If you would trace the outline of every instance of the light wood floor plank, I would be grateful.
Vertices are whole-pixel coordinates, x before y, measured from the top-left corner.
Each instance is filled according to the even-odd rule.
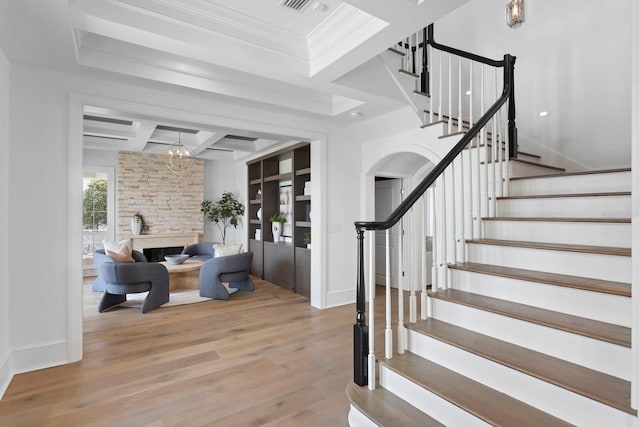
[[[0,425],[23,426],[143,426],[147,427],[225,425],[245,426],[264,425],[346,426],[349,404],[343,389],[352,377],[352,327],[355,317],[354,305],[322,310],[312,308],[307,299],[261,280],[255,280],[256,292],[238,292],[228,301],[208,301],[195,304],[162,308],[143,315],[138,308],[116,308],[105,313],[97,313],[97,305],[100,294],[91,292],[89,284],[84,287],[84,359],[79,362],[15,376],[0,404]]]

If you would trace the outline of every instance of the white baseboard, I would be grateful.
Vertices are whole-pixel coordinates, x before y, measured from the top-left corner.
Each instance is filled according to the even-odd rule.
[[[11,356],[13,373],[16,374],[42,369],[69,363],[68,356],[69,349],[67,340],[60,340],[28,346],[13,349]]]
[[[11,364],[11,354],[6,354],[0,361],[0,400],[3,397],[13,377],[13,374]]]
[[[332,292],[327,293],[326,304],[325,308],[329,308],[354,303],[356,299],[355,282],[353,289],[349,289],[340,291]]]

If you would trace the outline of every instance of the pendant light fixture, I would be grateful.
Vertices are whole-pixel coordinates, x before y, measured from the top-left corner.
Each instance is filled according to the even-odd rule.
[[[172,145],[167,153],[165,162],[169,170],[176,175],[181,175],[188,171],[190,166],[193,155],[189,148],[182,144],[181,137],[181,132],[178,131],[178,142]]]

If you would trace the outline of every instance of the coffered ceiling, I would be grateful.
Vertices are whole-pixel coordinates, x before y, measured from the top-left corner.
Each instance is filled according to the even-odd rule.
[[[10,61],[75,73],[88,74],[92,70],[152,81],[223,97],[237,103],[262,106],[308,116],[344,122],[354,120],[348,113],[356,108],[364,119],[398,108],[401,104],[395,100],[338,82],[339,77],[356,70],[396,41],[470,0],[233,0],[0,0],[0,46]],[[242,130],[209,128],[204,124],[198,124],[194,142],[200,148],[209,147],[201,153],[258,146],[285,138],[271,135],[243,135]],[[87,135],[87,146],[96,147],[106,140],[104,128],[131,133],[134,129],[140,133],[128,140],[135,147],[142,147],[142,138],[163,139],[163,132],[150,132],[154,120],[142,121],[125,131],[116,124],[88,120],[84,126],[96,135]],[[245,136],[258,139],[252,141],[233,139],[226,135]],[[181,123],[158,123],[162,125],[183,128]],[[123,143],[115,139],[107,142],[109,147]],[[302,6],[299,12],[286,5]]]

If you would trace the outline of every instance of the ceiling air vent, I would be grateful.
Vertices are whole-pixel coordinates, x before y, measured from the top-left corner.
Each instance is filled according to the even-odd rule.
[[[305,8],[311,1],[312,0],[281,0],[280,5],[298,12],[302,12]]]

